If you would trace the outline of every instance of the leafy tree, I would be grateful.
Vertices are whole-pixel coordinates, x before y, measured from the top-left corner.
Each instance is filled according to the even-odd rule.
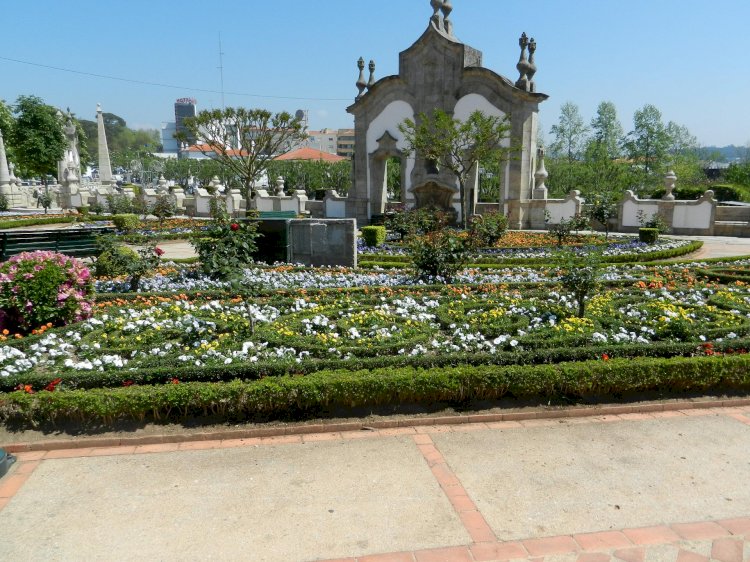
[[[655,183],[654,178],[663,171],[668,151],[670,147],[670,138],[662,119],[661,113],[655,106],[648,104],[634,113],[634,129],[628,135],[624,146],[628,157],[640,172],[641,180],[641,185],[645,187],[649,183]]]
[[[623,128],[617,117],[617,112],[614,103],[607,101],[603,101],[598,105],[596,117],[593,118],[590,125],[593,133],[593,141],[604,149],[604,152],[609,158],[614,159],[619,157],[621,153],[620,146],[623,140],[624,134]]]
[[[58,110],[46,104],[39,98],[35,96],[19,96],[14,107],[16,121],[12,131],[12,145],[14,146],[16,162],[20,165],[23,174],[40,176],[45,186],[45,194],[48,183],[47,175],[57,174],[57,163],[63,156],[67,144],[63,130],[63,123],[57,114]]]
[[[566,155],[570,162],[579,158],[585,144],[585,140],[589,129],[584,122],[577,105],[571,102],[565,102],[561,108],[558,124],[551,127],[550,134],[554,136],[554,140],[550,146],[551,152],[556,155]]]
[[[689,153],[696,153],[698,149],[698,142],[696,137],[691,134],[687,127],[678,124],[671,120],[666,127],[666,132],[669,138],[669,146],[668,150],[671,155],[685,155]]]
[[[175,137],[181,142],[187,142],[191,138],[199,139],[203,154],[219,162],[224,169],[227,176],[234,176],[244,188],[249,208],[253,185],[271,160],[278,155],[288,152],[307,137],[303,121],[287,112],[273,113],[264,109],[230,108],[201,111],[195,118],[185,118],[184,123],[185,130],[178,133]]]
[[[431,117],[421,112],[417,119],[418,123],[408,119],[399,125],[399,129],[404,135],[407,147],[406,152],[415,153],[428,161],[432,161],[453,174],[458,182],[461,208],[460,225],[465,229],[467,225],[467,214],[473,214],[473,203],[468,203],[466,185],[474,167],[480,163],[493,159],[500,160],[511,150],[502,146],[503,141],[508,138],[511,127],[507,116],[501,117],[487,116],[479,111],[473,112],[464,123],[439,109],[435,109]]]

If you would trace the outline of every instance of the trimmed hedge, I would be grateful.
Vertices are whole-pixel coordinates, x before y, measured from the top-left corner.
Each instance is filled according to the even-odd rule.
[[[648,244],[654,244],[658,241],[659,235],[659,229],[655,228],[640,228],[638,232],[639,234],[639,241]]]
[[[65,374],[63,386],[81,389],[99,389],[103,387],[120,387],[128,381],[138,385],[162,384],[176,378],[184,382],[227,382],[235,379],[256,380],[270,377],[279,378],[287,376],[310,376],[315,373],[334,370],[340,372],[361,369],[442,369],[460,365],[475,366],[529,366],[598,360],[605,354],[612,358],[637,360],[647,357],[661,358],[690,357],[700,353],[697,342],[657,342],[646,346],[635,344],[616,345],[611,344],[593,345],[585,347],[568,346],[504,352],[495,354],[479,353],[460,353],[422,356],[388,355],[358,358],[356,362],[342,359],[327,359],[311,360],[301,363],[236,363],[211,367],[180,364],[164,365],[130,371],[123,369],[103,372],[87,371]],[[31,385],[36,391],[43,388],[59,376],[54,371],[43,374],[15,374],[0,378],[0,392],[10,392],[20,385]],[[747,336],[722,342],[713,342],[714,351],[720,353],[750,350],[750,340]],[[721,332],[708,337],[720,337],[726,334]]]
[[[137,215],[133,214],[117,214],[112,217],[113,223],[117,229],[127,231],[134,230],[140,227],[141,222]]]
[[[384,244],[386,240],[386,230],[384,226],[366,226],[361,229],[363,239],[366,245],[370,247],[378,247]]]
[[[750,391],[750,355],[713,357],[595,361],[549,365],[500,367],[496,366],[464,366],[425,370],[414,368],[319,372],[305,377],[290,376],[247,382],[237,380],[227,383],[184,383],[153,386],[132,386],[125,388],[43,392],[31,394],[20,391],[0,395],[0,419],[34,424],[74,419],[86,423],[108,423],[121,419],[172,419],[198,415],[216,415],[229,418],[263,417],[268,418],[300,417],[332,408],[351,408],[420,403],[425,404],[491,400],[507,397],[545,401],[551,398],[574,398],[610,396],[650,391],[670,393],[718,391]]]
[[[703,241],[693,241],[686,245],[678,248],[655,251],[639,254],[630,254],[615,256],[603,256],[602,264],[637,263],[668,259],[685,255],[695,252],[703,246]],[[554,266],[558,265],[552,257],[534,258],[488,258],[479,259],[465,266],[470,269],[493,269],[516,265],[539,266]],[[360,267],[376,267],[397,269],[410,267],[409,256],[387,256],[375,254],[363,254],[358,262]]]

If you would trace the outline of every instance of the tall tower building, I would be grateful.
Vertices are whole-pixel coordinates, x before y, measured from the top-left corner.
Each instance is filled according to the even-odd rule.
[[[176,134],[185,131],[185,128],[183,123],[185,118],[197,116],[197,100],[194,98],[179,98],[174,105],[175,114]],[[190,139],[190,145],[196,140],[194,139]]]

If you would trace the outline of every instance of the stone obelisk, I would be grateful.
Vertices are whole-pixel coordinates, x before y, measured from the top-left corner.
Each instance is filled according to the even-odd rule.
[[[2,132],[0,130],[0,194],[8,196],[11,192],[12,187],[9,169],[8,165]]]
[[[98,152],[99,178],[102,185],[110,185],[114,184],[105,130],[101,105],[97,103],[98,144]]]

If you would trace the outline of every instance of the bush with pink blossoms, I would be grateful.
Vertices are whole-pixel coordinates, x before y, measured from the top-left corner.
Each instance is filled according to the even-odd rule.
[[[93,303],[93,289],[89,269],[79,260],[52,251],[23,252],[0,264],[0,329],[6,329],[13,333],[25,334],[36,328],[49,323],[55,326],[60,326],[85,319],[91,316]]]

